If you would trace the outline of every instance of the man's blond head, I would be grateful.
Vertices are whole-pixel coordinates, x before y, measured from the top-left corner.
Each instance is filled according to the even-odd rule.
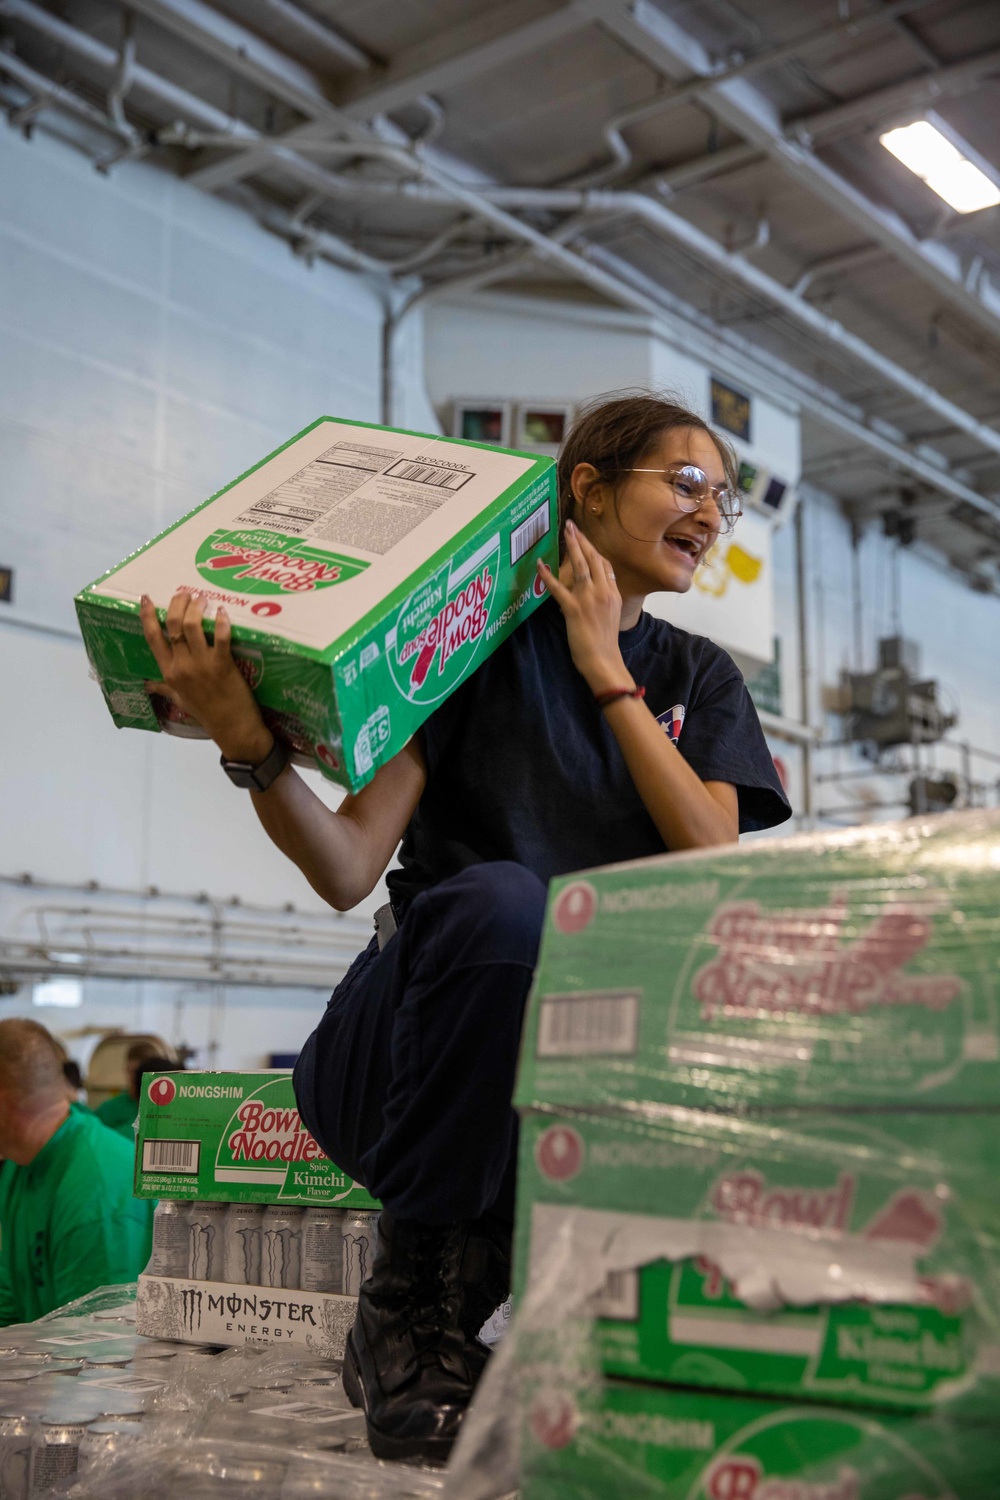
[[[42,1108],[65,1097],[66,1085],[63,1070],[64,1052],[60,1045],[41,1024],[29,1019],[9,1018],[0,1021],[0,1088],[23,1108],[30,1110]]]

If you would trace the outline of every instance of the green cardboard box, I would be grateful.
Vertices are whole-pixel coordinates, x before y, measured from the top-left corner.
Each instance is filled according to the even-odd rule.
[[[138,1119],[134,1188],[136,1197],[378,1209],[378,1202],[326,1156],[301,1120],[296,1104],[290,1070],[273,1070],[248,1073],[192,1072],[145,1075]]]
[[[636,1102],[746,1109],[791,1105],[858,1108],[1000,1105],[1000,811],[960,813],[610,866],[552,881],[539,963],[525,1027],[516,1104],[628,1109]]]
[[[543,1377],[538,1380],[526,1414],[521,1500],[995,1500],[1000,1493],[1000,1437],[995,1423],[961,1421],[945,1412],[917,1415],[875,1413],[613,1382],[579,1399]]]
[[[522,1118],[516,1256],[518,1302],[546,1271],[546,1258],[560,1253],[559,1235],[570,1234],[567,1275],[559,1274],[551,1296],[564,1295],[597,1314],[595,1360],[606,1374],[681,1385],[918,1410],[961,1397],[964,1411],[993,1411],[1000,1429],[1000,1195],[996,1190],[997,1112],[857,1116],[787,1112],[760,1120],[675,1108],[650,1119],[537,1112]],[[591,1285],[597,1289],[595,1301],[580,1301]],[[570,1282],[589,1267],[590,1283]]]
[[[535,573],[538,559],[558,567],[555,465],[550,458],[452,439],[322,417],[81,592],[75,602],[89,657],[116,725],[197,736],[199,727],[161,697],[150,698],[143,683],[160,674],[142,633],[138,610],[142,593],[151,595],[161,619],[175,590],[201,591],[208,599],[207,618],[222,604],[232,620],[234,651],[269,723],[290,741],[297,758],[353,792],[368,782],[439,704],[531,613],[545,595]]]

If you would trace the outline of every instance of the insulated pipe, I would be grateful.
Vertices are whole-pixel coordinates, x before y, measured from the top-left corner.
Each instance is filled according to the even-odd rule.
[[[853,37],[874,27],[887,24],[927,4],[930,0],[895,0],[879,10],[850,19],[844,19],[781,44],[764,49],[734,64],[672,86],[660,94],[621,113],[608,122],[603,129],[604,138],[613,160],[604,167],[576,178],[573,184],[581,187],[602,182],[625,171],[632,163],[632,152],[621,133],[622,129],[666,112],[698,98],[706,89],[747,77],[774,67],[841,36]]]
[[[597,289],[613,301],[649,313],[651,300],[506,211],[501,203],[566,212],[589,212],[637,217],[781,309],[823,339],[842,348],[904,392],[988,448],[1000,453],[1000,433],[983,423],[875,349],[740,256],[730,254],[711,237],[662,204],[641,193],[583,192],[566,189],[504,189],[489,199],[450,178],[424,158],[384,142],[354,140],[351,154],[377,157],[423,179],[450,204],[458,204],[514,239],[531,245],[543,261],[556,266]],[[132,89],[144,92],[208,130],[257,146],[268,145],[263,136],[137,63]],[[63,22],[29,0],[0,0],[0,14],[15,17],[42,31],[97,66],[113,70],[119,63],[114,50]],[[272,155],[305,183],[320,192],[328,190],[333,176],[334,196],[343,194],[343,181],[285,148],[275,148]]]
[[[121,127],[114,119],[104,114],[72,91],[54,82],[25,63],[15,55],[0,51],[0,72],[5,74],[34,96],[34,103],[38,108],[47,107],[60,108],[130,145],[134,143],[134,133]],[[33,111],[33,103],[25,107]]]

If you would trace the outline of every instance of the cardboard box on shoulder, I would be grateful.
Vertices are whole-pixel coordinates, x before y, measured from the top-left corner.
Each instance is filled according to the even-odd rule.
[[[145,1075],[138,1119],[134,1188],[136,1197],[234,1203],[289,1204],[375,1210],[381,1206],[367,1191],[328,1159],[306,1127],[298,1111],[288,1069],[244,1073],[184,1072]]]
[[[615,1381],[581,1402],[540,1378],[526,1410],[522,1500],[633,1500],[642,1495],[664,1500],[995,1500],[1000,1490],[1000,1462],[995,1423],[962,1422],[945,1412],[916,1415],[875,1413],[705,1392],[682,1391]]]
[[[289,741],[298,760],[352,791],[361,788],[448,695],[538,606],[545,594],[535,573],[538,559],[558,567],[555,467],[551,458],[324,416],[82,591],[75,602],[88,654],[116,725],[197,736],[200,728],[164,699],[147,693],[144,682],[160,675],[138,619],[141,594],[150,595],[162,620],[174,591],[200,592],[206,597],[208,618],[223,604],[232,620],[234,654],[271,727]]]

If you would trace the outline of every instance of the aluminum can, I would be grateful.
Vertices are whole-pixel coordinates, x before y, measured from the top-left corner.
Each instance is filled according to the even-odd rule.
[[[173,1200],[160,1200],[155,1209],[153,1227],[152,1252],[146,1268],[146,1274],[155,1276],[184,1277],[188,1276],[189,1258],[189,1204]]]
[[[135,1424],[118,1420],[91,1424],[80,1439],[78,1472],[84,1473],[93,1465],[111,1463],[123,1449],[139,1437],[139,1430]]]
[[[263,1218],[261,1265],[261,1285],[275,1288],[298,1289],[300,1280],[303,1209],[276,1205],[266,1207]]]
[[[0,1496],[5,1500],[27,1500],[30,1453],[33,1422],[26,1416],[5,1413],[0,1415]]]
[[[300,1289],[319,1292],[340,1293],[343,1285],[343,1228],[346,1215],[344,1210],[325,1208],[305,1208],[303,1229]]]
[[[228,1205],[222,1203],[201,1201],[192,1203],[188,1211],[188,1228],[189,1232],[187,1276],[192,1279],[218,1281],[222,1280],[225,1236],[225,1218]]]
[[[61,1480],[70,1478],[77,1473],[80,1443],[89,1423],[89,1419],[76,1417],[69,1419],[42,1416],[39,1420],[31,1441],[28,1495],[33,1496],[41,1494]]]
[[[228,1207],[225,1230],[224,1273],[222,1279],[228,1283],[239,1284],[259,1285],[261,1273],[261,1248],[264,1208],[260,1205],[232,1203]]]
[[[342,1290],[345,1295],[357,1296],[363,1283],[371,1273],[376,1252],[379,1214],[372,1211],[346,1212],[343,1227],[342,1251],[343,1255],[343,1271]]]

